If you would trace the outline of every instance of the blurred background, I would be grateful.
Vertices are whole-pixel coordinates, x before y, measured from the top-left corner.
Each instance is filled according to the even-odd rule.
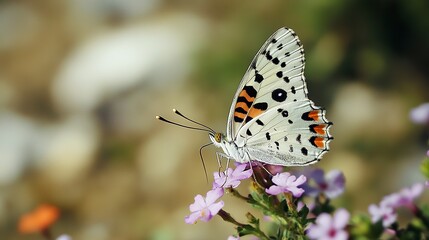
[[[103,240],[108,239],[224,239],[235,232],[232,225],[215,218],[209,223],[184,224],[184,216],[189,214],[188,207],[196,194],[205,194],[212,184],[206,182],[198,153],[198,148],[209,141],[206,134],[178,128],[156,121],[155,115],[176,119],[171,109],[176,108],[192,118],[206,124],[219,131],[225,131],[227,114],[238,84],[254,55],[269,36],[282,26],[294,29],[304,46],[306,53],[306,75],[310,98],[318,105],[326,107],[328,120],[333,121],[331,150],[317,166],[326,170],[339,169],[346,175],[346,192],[334,203],[356,213],[365,213],[370,203],[379,202],[383,196],[423,179],[419,171],[419,165],[427,150],[428,129],[410,122],[409,110],[429,100],[429,34],[428,1],[342,1],[338,0],[286,1],[251,1],[93,0],[41,1],[0,0],[0,239],[43,239],[37,235],[19,235],[16,230],[19,217],[42,203],[52,203],[61,209],[61,218],[53,229],[54,236],[65,232],[75,239]],[[245,220],[242,204],[229,196],[225,196],[225,209],[241,220]],[[215,148],[204,152],[209,176],[218,169],[215,159]]]

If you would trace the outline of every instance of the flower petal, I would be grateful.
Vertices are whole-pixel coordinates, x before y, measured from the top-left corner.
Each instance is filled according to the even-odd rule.
[[[221,209],[223,208],[224,204],[224,202],[222,201],[215,203],[209,206],[208,208],[212,216],[216,215],[220,210]]]
[[[189,208],[191,212],[195,212],[200,210],[204,208],[205,206],[206,208],[206,204],[204,198],[203,199],[202,195],[198,195],[194,197],[195,202],[191,204],[190,204]]]
[[[334,215],[333,222],[333,226],[337,229],[343,229],[348,223],[350,216],[349,212],[347,210],[343,209],[338,209]]]
[[[200,217],[201,216],[200,212],[194,212],[192,213],[188,216],[185,217],[185,222],[188,224],[195,224]]]
[[[207,192],[205,203],[206,201],[206,206],[208,206],[212,204],[221,197],[222,197],[224,193],[224,189],[222,188],[216,188]]]
[[[284,192],[283,190],[284,190],[283,188],[275,185],[272,186],[271,185],[268,189],[264,190],[269,194],[273,195],[277,195]]]
[[[277,185],[280,186],[285,186],[285,185],[287,181],[287,180],[291,174],[287,172],[282,172],[284,173],[279,173],[273,176],[272,178],[272,182]]]

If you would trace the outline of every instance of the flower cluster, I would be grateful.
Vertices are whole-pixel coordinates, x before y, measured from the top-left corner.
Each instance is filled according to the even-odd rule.
[[[380,238],[382,234],[388,233],[393,236],[400,237],[404,235],[404,230],[398,229],[397,218],[397,208],[407,208],[429,228],[429,213],[423,213],[414,202],[421,195],[425,187],[424,183],[417,183],[410,187],[384,197],[379,204],[371,204],[368,209],[372,219],[358,215],[352,218],[348,211],[342,208],[337,210],[331,205],[330,200],[338,197],[345,191],[345,176],[340,170],[332,170],[326,173],[320,169],[314,169],[300,175],[295,175],[289,172],[284,172],[277,166],[254,164],[238,164],[235,169],[229,168],[222,172],[214,172],[213,188],[204,196],[198,194],[195,198],[195,202],[190,205],[191,214],[185,218],[185,223],[194,224],[199,220],[206,222],[218,215],[225,221],[236,225],[237,235],[231,236],[227,239],[238,239],[242,236],[253,235],[260,239],[302,239],[327,240],[345,240],[351,238],[376,239]],[[261,210],[270,223],[276,225],[277,232],[264,232],[261,228],[258,220],[251,213],[247,213],[248,223],[241,223],[235,220],[229,213],[224,210],[225,202],[221,199],[226,192],[245,201],[257,209]],[[246,197],[239,193],[237,189],[241,181],[251,178],[250,194]],[[306,199],[312,200],[312,207],[305,205]]]
[[[405,207],[412,211],[416,213],[417,207],[414,203],[415,199],[420,196],[424,188],[423,184],[417,183],[409,188],[402,189],[400,192],[395,193],[385,196],[379,204],[380,205],[371,204],[368,209],[369,212],[372,216],[372,222],[375,223],[381,220],[384,227],[388,227],[393,224],[396,220],[397,216],[396,211],[399,207]]]

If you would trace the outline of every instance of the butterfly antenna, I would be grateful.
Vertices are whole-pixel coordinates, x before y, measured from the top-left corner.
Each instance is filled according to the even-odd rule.
[[[208,182],[208,176],[205,164],[203,157],[202,151],[203,149],[204,148],[213,144],[212,142],[207,144],[206,144],[201,147],[200,146],[199,154],[200,152],[200,157],[204,171],[206,179],[207,184]]]
[[[191,119],[187,117],[178,111],[179,110],[173,109],[173,112],[185,119],[191,122],[203,127],[208,129],[209,130],[213,133],[216,133],[216,131],[215,131],[211,128],[205,125]]]
[[[160,116],[156,116],[156,120],[157,119],[164,122],[175,125],[181,127],[189,129],[198,130],[202,131],[211,132],[209,129],[198,128],[185,125],[180,124],[175,122],[173,122],[164,118]]]

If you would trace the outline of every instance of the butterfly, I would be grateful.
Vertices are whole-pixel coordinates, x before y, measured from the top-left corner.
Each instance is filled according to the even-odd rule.
[[[325,118],[325,110],[316,106],[308,97],[308,92],[304,75],[304,65],[305,61],[303,47],[299,39],[293,30],[284,27],[278,30],[265,42],[252,61],[240,83],[229,111],[226,134],[217,132],[184,116],[175,110],[175,112],[188,120],[208,128],[209,136],[212,143],[223,150],[223,156],[241,163],[246,163],[254,160],[272,165],[295,166],[307,165],[319,161],[329,149],[329,143],[333,138],[329,132],[332,123]],[[158,116],[156,117],[161,120],[173,123]]]

